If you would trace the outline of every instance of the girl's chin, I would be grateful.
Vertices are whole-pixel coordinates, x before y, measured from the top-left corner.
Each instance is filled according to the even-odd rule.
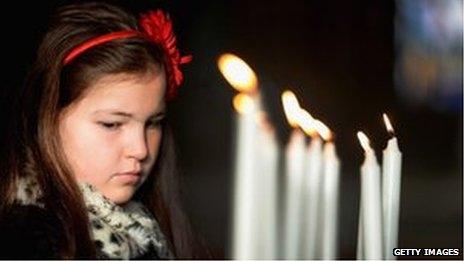
[[[130,201],[135,192],[136,188],[137,187],[133,186],[125,185],[127,186],[122,186],[117,188],[113,188],[105,193],[105,197],[106,197],[115,204],[122,205]]]

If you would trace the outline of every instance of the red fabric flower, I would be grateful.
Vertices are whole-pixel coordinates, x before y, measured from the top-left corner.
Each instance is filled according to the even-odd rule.
[[[183,74],[180,69],[180,65],[190,62],[192,60],[192,56],[181,56],[176,46],[176,38],[173,32],[171,20],[160,10],[156,10],[142,15],[140,19],[140,25],[149,39],[162,47],[165,54],[165,66],[168,79],[167,99],[171,99],[176,96],[178,87],[179,87],[183,80]]]

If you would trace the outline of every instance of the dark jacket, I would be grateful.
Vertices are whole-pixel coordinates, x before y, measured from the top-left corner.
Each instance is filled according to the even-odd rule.
[[[55,216],[38,206],[34,205],[24,205],[14,204],[4,216],[0,218],[0,259],[61,259],[59,255],[59,244],[64,236],[58,226],[58,221]],[[159,259],[154,249],[151,249],[145,254],[134,259]]]
[[[5,259],[55,259],[59,258],[59,252],[58,248],[61,236],[59,229],[55,225],[58,223],[55,217],[40,207],[32,205],[13,205],[7,213],[0,218],[0,258]]]

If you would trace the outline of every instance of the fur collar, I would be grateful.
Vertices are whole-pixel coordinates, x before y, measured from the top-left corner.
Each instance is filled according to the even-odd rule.
[[[156,220],[146,209],[141,203],[133,201],[128,202],[124,207],[115,204],[110,201],[90,185],[83,183],[79,184],[88,211],[90,234],[95,243],[99,257],[107,259],[127,259],[136,258],[154,251],[157,257],[163,259],[174,258],[168,249],[166,241]],[[35,205],[43,207],[42,198],[42,194],[38,183],[34,177],[29,175],[29,178],[22,178],[18,181],[16,197],[16,202],[25,205]]]

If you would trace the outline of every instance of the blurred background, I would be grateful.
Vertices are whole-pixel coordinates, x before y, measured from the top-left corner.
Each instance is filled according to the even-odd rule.
[[[359,170],[363,157],[363,152],[356,137],[356,132],[362,130],[368,135],[379,158],[388,138],[381,116],[384,111],[388,114],[396,131],[403,154],[399,248],[460,248],[462,259],[463,211],[462,149],[463,31],[463,0],[453,0],[339,1],[248,1],[244,0],[226,1],[174,1],[106,1],[119,4],[135,13],[158,7],[165,8],[171,14],[178,37],[178,45],[184,54],[194,54],[194,61],[185,68],[185,80],[178,99],[171,104],[169,113],[176,137],[181,166],[185,177],[184,189],[187,212],[213,252],[215,258],[228,258],[233,175],[234,115],[231,102],[235,92],[220,74],[216,64],[218,56],[225,52],[231,52],[242,58],[256,71],[272,121],[278,130],[280,145],[285,147],[289,132],[280,101],[280,95],[286,88],[295,92],[304,108],[328,125],[335,132],[337,149],[341,162],[339,258],[354,259],[356,253],[359,195]],[[10,118],[15,116],[16,109],[10,105],[11,97],[17,94],[28,69],[34,58],[39,39],[46,28],[47,18],[57,6],[77,1],[12,2],[4,11],[15,15],[13,19],[1,16],[2,31],[3,69],[1,98],[2,142]]]

